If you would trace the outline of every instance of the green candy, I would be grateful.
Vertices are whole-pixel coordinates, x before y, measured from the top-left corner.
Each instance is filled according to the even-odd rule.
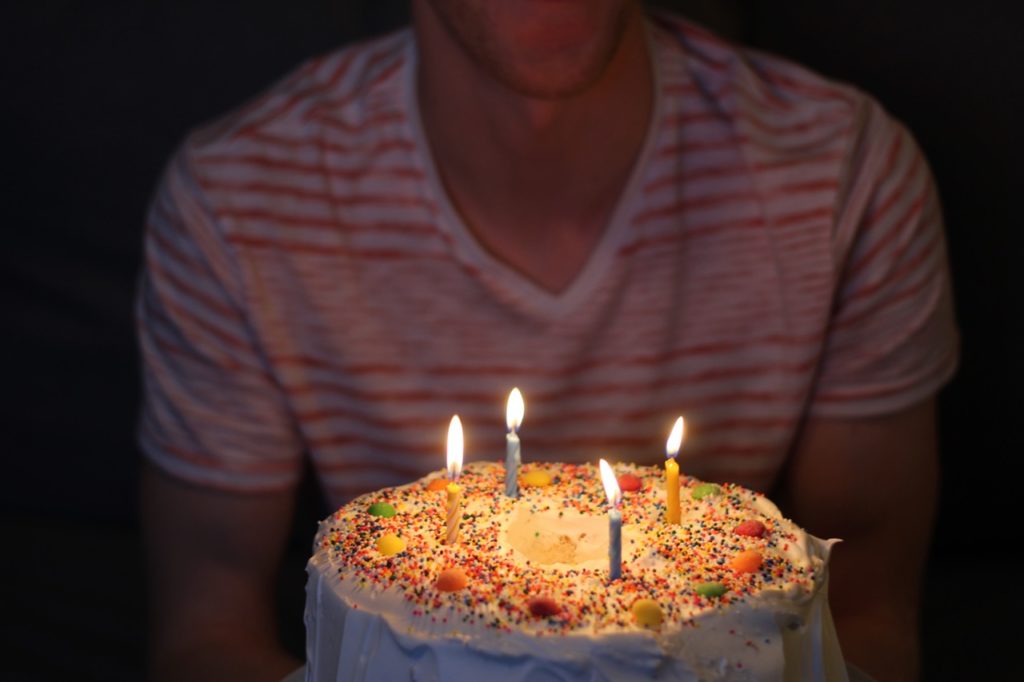
[[[377,502],[370,505],[367,512],[372,515],[387,518],[395,516],[397,512],[391,504],[384,502]]]
[[[711,597],[717,598],[722,596],[726,592],[728,591],[726,586],[721,583],[715,582],[707,582],[699,584],[695,587],[695,591],[701,596],[710,598]]]
[[[716,495],[720,493],[721,489],[719,485],[712,483],[702,483],[694,488],[691,494],[692,498],[696,500],[700,500],[710,495]]]

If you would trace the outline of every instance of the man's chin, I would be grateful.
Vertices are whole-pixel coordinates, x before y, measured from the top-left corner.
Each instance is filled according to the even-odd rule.
[[[422,7],[429,6],[448,34],[478,66],[506,88],[524,96],[541,99],[559,99],[582,93],[599,81],[617,52],[631,16],[639,16],[632,0],[429,0]]]
[[[621,44],[625,28],[620,22],[598,31],[578,35],[572,32],[523,36],[517,47],[508,46],[504,52],[482,52],[480,60],[496,79],[512,91],[525,96],[541,99],[558,99],[580,94],[594,86],[606,72]]]
[[[603,61],[599,62],[554,64],[541,67],[532,66],[520,70],[512,69],[505,65],[495,65],[491,74],[508,89],[522,96],[535,99],[548,100],[564,99],[584,93],[598,82],[608,65]]]

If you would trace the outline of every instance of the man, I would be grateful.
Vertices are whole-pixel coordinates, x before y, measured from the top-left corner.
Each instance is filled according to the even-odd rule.
[[[501,451],[504,395],[517,384],[530,404],[523,432],[524,459],[657,461],[667,427],[678,413],[691,425],[680,464],[688,473],[771,491],[789,515],[817,535],[845,539],[834,555],[831,601],[845,657],[881,679],[914,679],[917,669],[917,606],[937,491],[934,395],[955,369],[957,347],[937,200],[923,161],[908,134],[867,97],[780,60],[743,52],[675,18],[649,18],[633,0],[415,0],[413,29],[317,59],[240,112],[191,136],[168,169],[152,209],[140,309],[147,392],[140,439],[152,465],[144,476],[145,519],[155,595],[154,670],[170,679],[278,679],[296,666],[276,644],[270,594],[289,524],[302,455],[307,452],[333,505],[359,492],[412,479],[443,465],[443,428],[452,413],[463,415],[470,456],[496,458]]]

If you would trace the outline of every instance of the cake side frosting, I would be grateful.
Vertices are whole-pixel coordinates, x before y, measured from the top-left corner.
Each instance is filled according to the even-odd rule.
[[[715,486],[681,476],[682,515],[680,524],[665,524],[664,476],[659,468],[625,465],[615,467],[624,485],[622,578],[609,583],[607,502],[595,467],[588,465],[526,464],[520,482],[551,480],[548,486],[523,485],[518,500],[503,496],[504,467],[494,463],[467,464],[462,476],[464,508],[458,545],[443,545],[445,492],[436,485],[442,474],[357,498],[321,523],[310,563],[306,618],[309,680],[454,679],[500,669],[503,679],[627,680],[632,679],[845,679],[825,598],[828,546],[782,517],[775,505],[758,493],[730,484]],[[460,572],[466,584],[451,592],[440,575]]]

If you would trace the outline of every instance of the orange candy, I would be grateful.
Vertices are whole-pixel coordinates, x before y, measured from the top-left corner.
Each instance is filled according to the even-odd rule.
[[[761,567],[762,561],[762,556],[757,550],[747,550],[741,552],[735,556],[729,564],[732,569],[739,573],[751,573],[756,571]]]
[[[467,585],[468,579],[464,571],[459,568],[449,568],[441,572],[438,577],[436,583],[437,589],[443,592],[452,592],[460,590]]]
[[[427,487],[427,490],[432,491],[437,491],[444,490],[449,482],[443,478],[436,478],[431,480]]]

